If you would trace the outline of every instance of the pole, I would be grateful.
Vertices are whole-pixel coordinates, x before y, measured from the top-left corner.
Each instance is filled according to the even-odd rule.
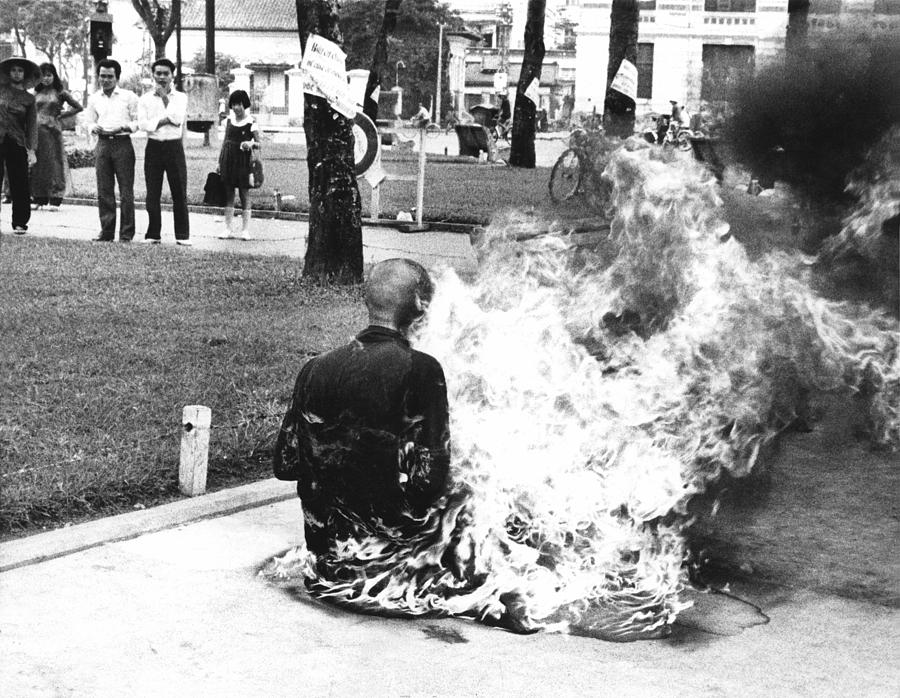
[[[176,72],[175,79],[176,89],[182,90],[183,84],[182,59],[181,32],[181,0],[173,0],[172,10],[176,15],[175,23],[176,43]]]
[[[436,92],[435,93],[435,109],[433,113],[432,121],[440,125],[441,121],[441,94],[442,72],[442,55],[443,33],[444,24],[439,22],[438,60],[437,65]]]
[[[426,158],[426,150],[425,135],[426,131],[423,123],[419,130],[419,156],[418,163],[417,196],[416,223],[418,229],[423,230],[424,186]]]
[[[206,0],[206,38],[205,67],[207,74],[216,75],[215,42],[215,0]]]

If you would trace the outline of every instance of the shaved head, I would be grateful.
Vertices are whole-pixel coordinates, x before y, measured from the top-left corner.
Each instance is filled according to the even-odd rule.
[[[400,330],[405,330],[417,319],[422,316],[433,295],[433,284],[425,268],[412,260],[396,258],[377,263],[370,271],[365,288],[365,301],[369,314],[370,324],[390,327]]]

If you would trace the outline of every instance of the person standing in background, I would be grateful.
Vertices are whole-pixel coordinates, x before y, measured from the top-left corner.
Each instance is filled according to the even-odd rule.
[[[37,143],[37,127],[35,99],[27,90],[40,80],[41,74],[37,65],[24,57],[11,57],[0,62],[0,181],[4,178],[1,165],[5,165],[5,175],[8,179],[12,206],[12,224],[14,234],[26,234],[31,213],[30,202],[29,167],[36,161],[35,151]]]
[[[138,119],[140,128],[148,133],[148,139],[145,152],[144,170],[146,185],[146,205],[149,221],[145,241],[152,243],[161,243],[161,211],[160,200],[164,173],[168,182],[172,200],[176,244],[188,246],[192,244],[189,238],[189,217],[187,203],[187,175],[183,139],[187,100],[186,94],[173,90],[175,65],[168,58],[159,58],[152,65],[152,75],[156,85],[154,90],[143,95],[138,101]]]
[[[109,242],[115,240],[116,218],[115,182],[118,182],[121,205],[119,236],[120,242],[131,242],[135,233],[134,184],[135,154],[130,135],[137,130],[138,97],[131,91],[117,86],[122,68],[117,61],[107,58],[97,62],[97,76],[100,89],[89,97],[86,113],[86,123],[90,133],[96,136],[95,165],[101,231],[95,242]]]
[[[232,112],[226,122],[226,130],[219,157],[218,169],[225,189],[225,229],[219,238],[228,239],[233,237],[232,222],[234,211],[235,188],[238,190],[242,209],[242,221],[241,240],[251,240],[249,228],[252,214],[250,192],[251,150],[259,148],[259,128],[253,116],[249,113],[250,101],[248,94],[243,90],[237,90],[229,96],[228,105]]]
[[[37,125],[38,132],[37,137],[36,163],[32,171],[31,191],[34,208],[40,208],[49,204],[49,210],[58,210],[65,192],[67,183],[66,175],[67,167],[63,138],[61,119],[83,112],[83,107],[64,87],[54,66],[50,63],[40,64],[41,80],[35,87],[35,98]],[[70,109],[63,111],[63,105],[68,105]]]

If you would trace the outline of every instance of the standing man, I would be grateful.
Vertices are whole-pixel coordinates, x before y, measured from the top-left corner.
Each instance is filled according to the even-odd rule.
[[[120,242],[131,242],[135,233],[135,219],[133,186],[134,182],[135,154],[130,135],[138,128],[138,97],[131,91],[117,86],[121,71],[120,63],[107,57],[97,63],[97,75],[100,89],[89,98],[86,113],[86,120],[90,133],[96,135],[95,160],[99,215],[101,230],[96,242],[110,242],[115,239],[116,219],[115,183],[118,182],[121,205],[119,236]]]
[[[35,97],[26,90],[41,80],[41,74],[37,65],[23,57],[12,57],[0,62],[0,188],[2,188],[3,166],[9,179],[9,187],[12,204],[12,224],[14,234],[26,234],[31,213],[29,167],[36,162],[37,128]]]
[[[175,66],[169,59],[159,58],[151,66],[156,89],[143,95],[138,101],[138,119],[140,128],[149,134],[145,152],[144,170],[146,185],[146,207],[149,219],[145,241],[158,244],[161,240],[161,212],[160,203],[163,175],[167,178],[172,199],[176,243],[180,245],[191,245],[189,238],[189,221],[187,203],[187,178],[185,154],[182,141],[188,96],[173,89],[173,82]]]

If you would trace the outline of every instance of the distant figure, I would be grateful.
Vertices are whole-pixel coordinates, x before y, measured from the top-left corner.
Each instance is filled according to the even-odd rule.
[[[172,199],[176,244],[191,246],[187,200],[187,172],[183,141],[187,101],[187,94],[173,90],[175,65],[168,58],[159,58],[151,65],[155,88],[141,97],[138,103],[138,117],[140,126],[148,135],[145,153],[144,170],[146,185],[146,205],[149,221],[145,239],[149,243],[161,243],[161,198],[163,175],[167,179]]]
[[[85,121],[90,133],[98,139],[95,148],[95,166],[100,224],[100,232],[95,242],[110,242],[115,239],[116,223],[116,207],[115,186],[118,182],[121,212],[119,227],[119,242],[131,242],[135,234],[134,182],[135,156],[131,136],[138,128],[138,97],[131,91],[117,86],[122,67],[115,59],[107,58],[97,62],[97,79],[100,89],[89,97]]]
[[[228,105],[232,112],[226,122],[226,130],[219,157],[218,169],[225,189],[225,229],[219,237],[224,240],[233,237],[232,222],[234,211],[235,188],[238,190],[242,209],[242,219],[241,240],[251,240],[249,228],[252,214],[251,208],[250,179],[252,150],[259,148],[259,128],[253,116],[249,113],[250,101],[249,95],[244,90],[237,90],[229,96]]]
[[[63,140],[61,120],[79,113],[83,111],[83,107],[64,87],[54,66],[50,63],[42,63],[40,67],[42,78],[35,88],[36,113],[38,129],[36,163],[32,171],[32,200],[35,208],[41,208],[49,205],[49,211],[58,210],[67,186],[67,163]],[[70,108],[63,112],[64,105]]]
[[[4,178],[1,167],[5,166],[5,175],[8,179],[12,210],[12,225],[14,234],[26,234],[31,213],[29,167],[36,162],[37,128],[35,97],[27,91],[41,79],[41,73],[37,65],[23,57],[11,57],[0,62],[0,181]]]

